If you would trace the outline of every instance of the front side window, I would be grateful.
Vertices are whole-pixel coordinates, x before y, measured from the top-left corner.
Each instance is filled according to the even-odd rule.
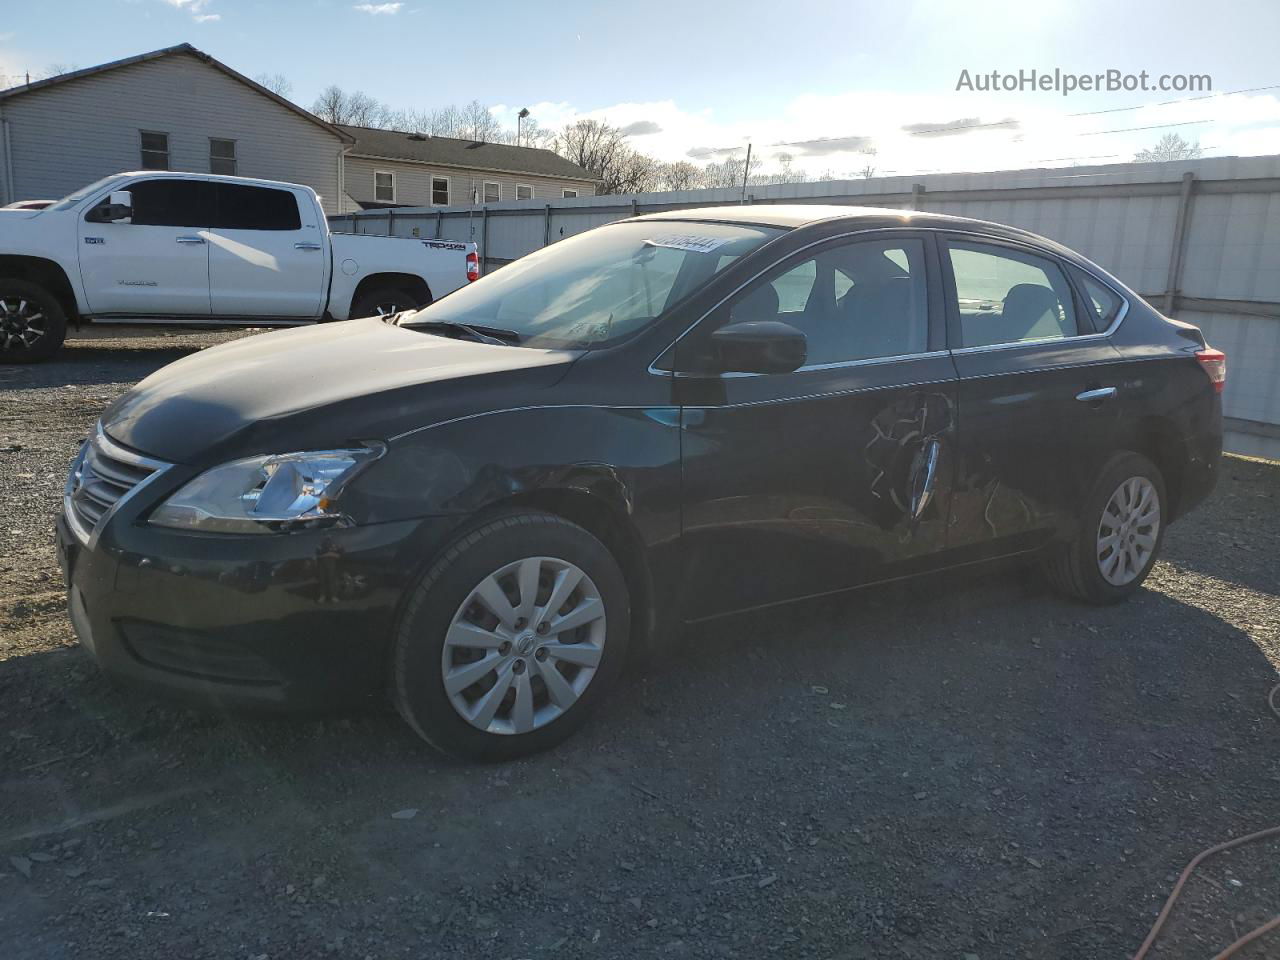
[[[380,172],[374,172],[374,198],[376,202],[395,203],[395,176],[393,172]]]
[[[433,205],[449,205],[449,180],[444,177],[432,177],[432,197],[431,201]]]
[[[407,327],[435,322],[454,322],[512,332],[521,345],[578,348],[592,347],[625,338],[651,324],[658,316],[711,279],[724,266],[784,232],[775,228],[680,221],[652,221],[614,224],[574,236],[530,254],[424,308],[400,324]]]
[[[141,147],[141,169],[148,170],[169,170],[169,145],[167,133],[146,131],[140,131]]]
[[[127,187],[131,194],[133,211],[131,223],[137,226],[158,226],[208,228],[213,224],[213,199],[212,184],[206,181],[174,179],[156,179],[136,182]]]
[[[501,200],[501,188],[499,183],[493,182],[485,182],[483,185],[483,202],[488,203],[497,202]]]
[[[235,176],[236,172],[236,140],[210,138],[210,172],[214,174]]]
[[[690,346],[691,366],[700,368],[711,359],[699,346],[710,332],[723,324],[753,321],[782,321],[805,333],[807,350],[805,367],[904,356],[928,351],[928,310],[924,242],[914,237],[839,243],[774,272],[720,308]]]
[[[1071,337],[1076,335],[1077,327],[1070,287],[1061,268],[1048,258],[1007,248],[975,243],[960,242],[947,244],[958,304],[960,347],[975,347]]]
[[[516,189],[516,200],[523,200],[532,199],[534,195],[533,186],[525,184],[517,184]]]
[[[223,229],[295,231],[301,229],[299,210],[296,196],[290,191],[271,188],[223,183],[217,183],[216,188],[216,211],[213,227]]]

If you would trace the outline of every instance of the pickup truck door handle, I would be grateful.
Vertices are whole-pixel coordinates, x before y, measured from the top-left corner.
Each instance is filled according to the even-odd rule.
[[[1084,391],[1076,395],[1076,400],[1086,402],[1100,402],[1115,397],[1117,393],[1117,388],[1113,386],[1092,389]]]
[[[294,248],[300,250],[322,250],[322,244],[315,242],[298,242],[294,244]]]
[[[205,244],[206,242],[203,237],[190,235],[176,236],[176,242],[186,244]]]

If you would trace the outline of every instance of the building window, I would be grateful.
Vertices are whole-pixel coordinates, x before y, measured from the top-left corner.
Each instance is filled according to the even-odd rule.
[[[219,175],[236,175],[236,140],[210,138],[210,172]]]
[[[524,200],[533,199],[534,191],[532,185],[522,184],[516,184],[516,200]]]
[[[562,192],[562,198],[577,198],[579,195],[577,189],[564,189]]]
[[[449,179],[445,177],[432,177],[431,188],[431,201],[433,205],[449,205]]]
[[[376,202],[395,203],[395,176],[393,172],[376,171],[374,175],[374,198]]]
[[[169,154],[168,133],[140,131],[141,141],[141,168],[149,170],[169,170]]]
[[[485,182],[483,185],[483,203],[499,202],[501,199],[501,188],[499,183],[493,182]]]

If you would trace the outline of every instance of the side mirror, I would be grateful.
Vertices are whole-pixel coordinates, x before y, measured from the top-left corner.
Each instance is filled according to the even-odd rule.
[[[130,191],[112,191],[105,202],[101,203],[90,211],[86,218],[89,222],[109,223],[130,222],[133,214],[132,196]]]
[[[806,335],[794,327],[779,320],[732,322],[715,331],[710,337],[712,353],[719,371],[773,374],[793,372],[805,363],[807,355]]]

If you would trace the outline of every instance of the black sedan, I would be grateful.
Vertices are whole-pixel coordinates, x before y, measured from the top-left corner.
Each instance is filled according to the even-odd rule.
[[[1192,326],[1165,318],[1098,266],[1047,240],[1007,226],[929,214],[839,207],[758,205],[691,210],[627,219],[551,245],[418,312],[262,335],[192,355],[153,374],[107,409],[71,469],[58,535],[77,635],[107,672],[160,689],[240,705],[325,706],[389,694],[404,717],[430,744],[455,755],[493,759],[519,756],[563,740],[608,693],[632,650],[696,621],[1006,556],[1037,557],[1056,586],[1085,602],[1110,603],[1132,595],[1152,568],[1168,525],[1207,496],[1219,466],[1225,358]]]

